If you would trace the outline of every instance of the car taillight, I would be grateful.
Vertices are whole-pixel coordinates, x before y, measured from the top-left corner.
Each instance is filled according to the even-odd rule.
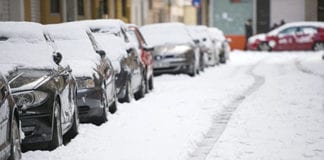
[[[324,33],[324,28],[318,28],[318,32],[320,33]]]

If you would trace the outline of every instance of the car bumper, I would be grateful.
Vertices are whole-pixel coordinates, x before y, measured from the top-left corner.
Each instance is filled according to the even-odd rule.
[[[101,116],[102,116],[103,112],[102,97],[103,89],[101,88],[90,88],[88,89],[78,89],[77,94],[77,103],[79,114],[80,123],[81,122],[87,122],[92,121]]]
[[[173,58],[173,59],[155,60],[154,63],[153,67],[154,71],[155,74],[166,73],[173,73],[182,72],[186,72],[193,63],[193,62],[186,58]]]
[[[52,114],[47,113],[43,114],[30,114],[26,113],[28,114],[20,114],[22,132],[23,130],[25,137],[22,141],[23,146],[27,144],[41,143],[48,142],[52,140]]]

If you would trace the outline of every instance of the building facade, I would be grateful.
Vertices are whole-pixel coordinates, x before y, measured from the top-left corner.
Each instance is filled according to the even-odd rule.
[[[216,1],[210,1],[209,14],[209,22],[210,26],[214,26],[219,28],[224,31],[226,36],[232,39],[231,47],[235,49],[244,49],[245,45],[245,33],[244,24],[247,19],[253,19],[253,29],[254,33],[263,33],[267,32],[276,24],[280,24],[282,20],[286,22],[305,21],[324,21],[324,0],[218,0]]]

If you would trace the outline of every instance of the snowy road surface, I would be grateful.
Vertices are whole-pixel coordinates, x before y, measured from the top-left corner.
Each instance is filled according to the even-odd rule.
[[[323,53],[301,52],[263,53],[234,51],[231,55],[231,60],[228,64],[209,68],[198,77],[192,78],[186,75],[164,75],[155,78],[155,89],[143,99],[129,104],[119,104],[119,109],[116,114],[110,115],[108,123],[98,126],[87,124],[81,124],[79,135],[65,146],[60,147],[54,151],[30,151],[23,154],[23,160],[81,160],[102,159],[125,160],[184,160],[188,159],[227,160],[246,160],[257,159],[272,160],[276,159],[293,160],[324,160],[324,61],[320,59]]]

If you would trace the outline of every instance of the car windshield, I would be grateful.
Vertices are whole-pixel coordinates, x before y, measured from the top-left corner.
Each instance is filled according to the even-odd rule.
[[[11,88],[17,88],[29,83],[31,83],[39,79],[44,76],[46,76],[52,74],[56,70],[49,69],[31,68],[17,68],[14,70],[9,72],[7,79],[9,80]]]

